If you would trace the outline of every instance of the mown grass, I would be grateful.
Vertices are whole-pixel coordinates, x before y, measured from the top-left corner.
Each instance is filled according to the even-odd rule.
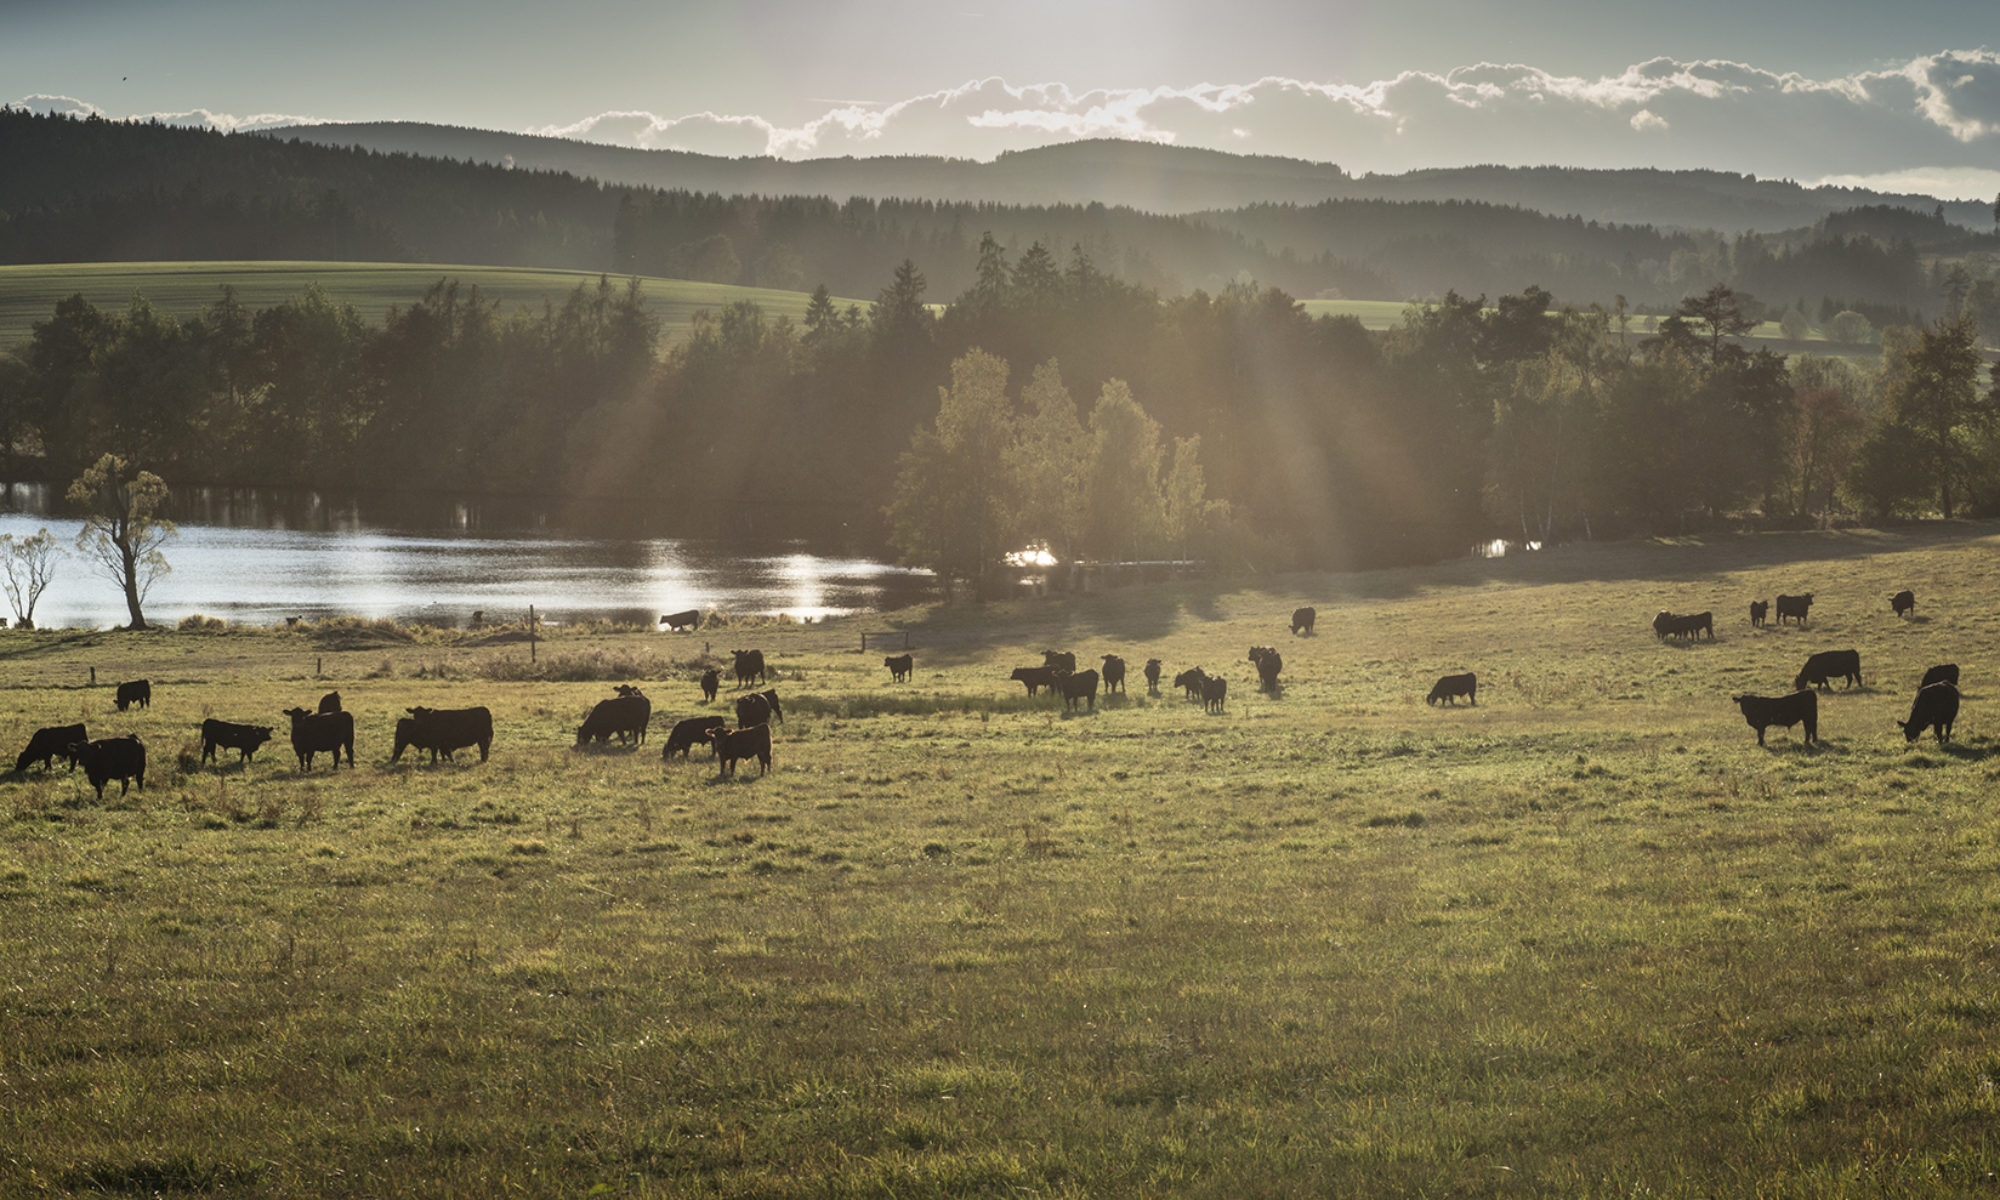
[[[202,261],[0,265],[0,351],[31,339],[34,324],[49,320],[56,302],[78,292],[100,308],[122,313],[135,293],[144,295],[156,308],[184,321],[218,300],[223,286],[234,287],[239,302],[252,309],[271,307],[299,296],[309,284],[317,283],[336,301],[352,304],[367,322],[380,323],[392,306],[410,307],[439,279],[457,279],[463,289],[476,285],[485,298],[499,301],[503,314],[524,306],[538,312],[545,302],[559,307],[578,285],[595,289],[598,272],[461,265],[281,261]],[[700,308],[716,311],[738,300],[753,300],[773,319],[782,314],[801,321],[809,297],[802,293],[642,276],[641,284],[652,312],[661,319],[663,343],[671,345],[688,337],[689,319]],[[626,277],[614,276],[612,282],[622,288]]]
[[[2000,529],[1966,524],[1916,531],[1778,535],[1566,549],[1524,559],[1225,586],[1192,584],[757,631],[787,705],[772,774],[722,780],[704,759],[663,765],[656,750],[572,751],[569,730],[612,680],[516,680],[495,665],[524,648],[438,639],[330,652],[307,632],[0,634],[0,746],[59,719],[146,736],[155,768],[146,790],[96,801],[80,777],[32,772],[0,787],[0,1194],[523,1195],[1919,1195],[1991,1193],[2000,1163],[2000,925],[1996,734],[1984,715],[2000,662]],[[178,761],[202,715],[264,721],[335,686],[360,722],[360,769],[299,775],[280,739],[247,768]],[[1222,716],[1143,688],[1073,716],[1004,678],[1048,647],[1222,670],[1233,684]],[[659,722],[698,713],[702,635],[562,633],[537,656],[640,666]],[[1761,750],[1727,696],[1783,690],[1808,651],[1858,646],[1868,686],[1822,697],[1821,748],[1775,732]],[[499,727],[492,760],[389,766],[389,723],[408,704],[488,703]],[[1953,745],[1907,745],[1892,724],[1926,665],[1958,661],[1967,698]],[[1780,591],[1817,593],[1810,627],[1751,630],[1746,601]],[[911,628],[918,670],[898,687],[854,630]],[[1662,645],[1647,626],[1656,609],[1716,611],[1715,643]],[[1438,673],[1478,670],[1479,706],[1430,709],[1420,699]],[[1260,697],[1244,652],[1255,642],[1282,649],[1285,691]],[[101,680],[151,677],[153,709],[115,715]],[[1284,620],[1302,602],[1319,606],[1318,637],[1289,638]],[[1917,619],[1893,618],[1886,597],[1910,585]]]

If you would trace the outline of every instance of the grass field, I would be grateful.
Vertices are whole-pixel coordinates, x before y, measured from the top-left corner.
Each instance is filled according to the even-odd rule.
[[[224,284],[235,288],[239,301],[252,309],[271,307],[297,296],[315,281],[334,299],[352,304],[370,323],[379,323],[393,305],[407,308],[438,280],[452,277],[500,302],[503,313],[524,305],[538,311],[545,301],[557,305],[580,284],[595,288],[599,275],[593,272],[420,264],[248,261],[218,262],[71,263],[38,265],[0,265],[0,349],[29,340],[34,323],[48,320],[56,301],[79,292],[98,307],[122,312],[136,292],[144,295],[158,308],[185,320],[218,299]],[[716,310],[739,300],[755,301],[770,315],[803,318],[809,296],[802,293],[647,277],[641,283],[669,344],[686,338],[690,316],[701,308]],[[612,278],[622,288],[625,277]]]
[[[146,788],[103,798],[60,768],[0,782],[0,1194],[295,1196],[1909,1196],[1992,1194],[2000,1166],[2000,827],[1991,802],[2000,773],[2000,527],[1967,525],[1586,546],[1434,568],[1121,589],[1098,595],[694,633],[561,630],[531,666],[521,643],[355,623],[213,634],[0,633],[0,746],[63,720],[145,736],[153,761]],[[658,749],[572,751],[570,729],[615,681],[645,683],[659,723],[707,711],[694,684],[705,648],[762,647],[786,706],[771,774],[722,779],[708,760],[662,764]],[[1049,646],[1224,672],[1232,688],[1220,716],[1142,686],[1073,716],[1005,678]],[[361,727],[360,767],[300,775],[281,735],[250,765],[199,766],[190,743],[203,716],[268,722],[336,687]],[[1761,749],[1728,697],[1782,692],[1809,651],[1858,647],[1867,685],[1821,696],[1821,746],[1774,729]],[[490,762],[389,766],[391,719],[416,703],[491,705],[500,731]],[[1908,745],[1894,725],[1925,666],[1959,662],[1966,696],[1954,743]],[[1656,609],[1717,613],[1715,642],[1661,644],[1648,626]],[[1749,599],[1814,591],[1810,626],[1751,629]],[[859,630],[908,629],[916,679],[895,686]],[[1433,679],[1477,670],[1477,707],[1426,708]],[[1260,642],[1285,655],[1282,694],[1258,695],[1245,653]],[[151,709],[113,713],[110,682],[149,677]],[[1285,618],[1316,604],[1318,636],[1291,638]],[[1920,607],[1899,620],[1886,598],[1908,585]]]

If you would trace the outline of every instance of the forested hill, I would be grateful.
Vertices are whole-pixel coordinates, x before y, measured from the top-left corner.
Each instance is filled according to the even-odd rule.
[[[1351,175],[1336,164],[1117,140],[1088,140],[1001,154],[993,162],[922,156],[811,159],[729,158],[670,150],[642,150],[565,139],[411,122],[294,126],[265,136],[534,169],[560,170],[609,182],[725,193],[975,201],[1014,205],[1105,204],[1174,215],[1263,204],[1313,205],[1325,200],[1475,201],[1591,220],[1693,229],[1772,232],[1812,225],[1832,213],[1859,206],[1886,205],[1930,213],[1939,202],[1929,196],[1799,184],[1717,171],[1484,166],[1420,170],[1398,175]],[[1982,202],[1948,202],[1945,217],[1967,228],[1989,229],[1992,213]]]

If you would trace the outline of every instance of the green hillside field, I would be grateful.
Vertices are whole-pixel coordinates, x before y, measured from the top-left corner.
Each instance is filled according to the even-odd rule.
[[[1813,1197],[1990,1195],[2000,1166],[2000,717],[2000,524],[1948,523],[1896,530],[1766,534],[1581,546],[1417,569],[1178,583],[800,624],[714,622],[695,632],[553,629],[532,661],[521,630],[436,630],[339,619],[279,629],[0,632],[0,746],[62,721],[143,738],[151,753],[143,790],[33,766],[0,782],[0,1196],[1494,1196]],[[784,707],[770,772],[661,758],[674,720],[732,712],[727,648],[762,648]],[[1818,744],[1776,727],[1761,747],[1730,696],[1785,693],[1808,653],[1856,647],[1864,683],[1819,695]],[[393,721],[409,706],[491,706],[497,742],[437,764],[390,760]],[[1073,711],[1008,679],[1051,648],[1126,658],[1127,691]],[[280,711],[338,689],[357,726],[356,765],[297,767]],[[1907,742],[1897,725],[1926,666],[1959,663],[1965,698],[1951,743]],[[618,683],[642,684],[655,705],[647,743],[573,748],[578,721]],[[204,716],[278,727],[252,763],[199,761]],[[1649,626],[1656,610],[1715,612],[1714,640],[1661,642]],[[1751,627],[1748,601],[1814,591],[1808,623]],[[1172,675],[1197,664],[1229,680],[1219,712],[1185,701]],[[915,677],[893,684],[880,647],[859,634],[908,633]],[[1477,704],[1426,705],[1434,679],[1476,670]],[[1281,690],[1260,694],[1245,653],[1259,643],[1282,652]],[[115,712],[111,681],[150,678],[152,707]],[[724,694],[704,703],[695,679],[720,664]],[[1317,635],[1292,636],[1289,615],[1317,605]],[[1919,607],[1898,618],[1887,597],[1908,585]],[[1138,675],[1148,657],[1165,663],[1157,695]]]
[[[274,306],[296,296],[315,281],[333,298],[352,304],[370,322],[379,323],[392,306],[408,307],[439,279],[453,278],[500,302],[502,311],[559,303],[580,284],[594,288],[600,276],[591,272],[454,265],[322,262],[244,261],[240,262],[151,262],[0,265],[0,348],[16,345],[31,337],[34,323],[47,320],[56,301],[79,292],[98,307],[121,312],[135,293],[142,294],[156,307],[184,319],[217,300],[224,285],[233,287],[241,304],[254,309]],[[770,315],[803,318],[809,296],[801,293],[649,277],[640,281],[669,343],[685,337],[691,316],[699,309],[715,310],[741,300],[755,301]],[[613,283],[623,287],[626,277],[613,276]]]

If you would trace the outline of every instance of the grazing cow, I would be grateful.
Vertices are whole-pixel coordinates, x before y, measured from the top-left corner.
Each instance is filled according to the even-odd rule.
[[[772,746],[769,725],[758,725],[753,727],[736,729],[719,728],[709,731],[709,738],[715,747],[721,775],[733,775],[737,761],[754,757],[760,761],[760,775],[768,772],[772,759]]]
[[[101,802],[105,784],[113,778],[121,782],[121,796],[128,792],[132,781],[136,780],[143,792],[146,766],[146,747],[136,735],[129,734],[73,744],[69,750],[83,766],[87,777]]]
[[[1937,682],[1919,689],[1914,700],[1909,720],[1897,723],[1903,728],[1907,743],[1913,743],[1927,727],[1933,730],[1940,746],[1949,741],[1953,724],[1958,711],[1960,697],[1956,686],[1947,682]]]
[[[1758,600],[1750,602],[1750,619],[1753,626],[1760,627],[1766,625],[1769,609],[1769,601]]]
[[[739,687],[747,687],[753,682],[765,682],[765,662],[761,649],[745,650],[731,650],[734,658],[733,670]]]
[[[711,668],[704,672],[700,680],[700,685],[705,701],[714,701],[719,691],[720,676],[718,670]]]
[[[84,723],[53,727],[44,727],[37,730],[17,759],[16,772],[25,772],[32,763],[39,760],[45,772],[51,769],[54,758],[59,756],[67,759],[72,773],[77,765],[77,758],[71,747],[89,740]]]
[[[774,689],[768,689],[758,694],[767,702],[771,716],[781,725],[785,720],[778,692]]]
[[[739,728],[745,728],[768,724],[771,718],[771,710],[769,702],[762,693],[753,693],[736,698],[735,707]]]
[[[1009,678],[1023,683],[1029,697],[1036,696],[1041,688],[1054,688],[1057,674],[1049,667],[1021,667],[1014,670]]]
[[[1890,601],[1894,615],[1901,617],[1914,611],[1916,605],[1916,601],[1913,591],[1905,589],[1890,597]]]
[[[1314,634],[1314,627],[1316,620],[1316,609],[1312,607],[1302,607],[1295,610],[1291,619],[1291,631],[1295,636],[1301,634],[1310,635]]]
[[[1251,647],[1248,660],[1254,663],[1258,672],[1261,692],[1275,693],[1279,690],[1278,676],[1282,668],[1282,659],[1278,651],[1272,647]]]
[[[1074,673],[1076,668],[1075,652],[1044,650],[1044,666],[1052,670]]]
[[[457,749],[478,746],[481,762],[487,761],[493,737],[491,711],[483,706],[454,710],[442,710],[419,706],[406,710],[410,715],[397,721],[392,763],[399,761],[405,749],[429,750],[433,765],[440,754],[450,760]]]
[[[1807,593],[1802,595],[1792,596],[1781,594],[1776,597],[1776,607],[1778,623],[1782,625],[1787,617],[1793,618],[1802,626],[1806,623],[1809,609],[1813,602],[1813,593]]]
[[[1101,657],[1103,690],[1107,697],[1115,690],[1121,693],[1125,693],[1126,663],[1120,655],[1105,655]]]
[[[1219,677],[1204,677],[1201,688],[1205,712],[1220,713],[1224,710],[1227,691],[1226,679]]]
[[[581,747],[592,741],[605,742],[615,734],[620,741],[636,740],[636,744],[643,744],[651,712],[650,699],[638,694],[623,694],[598,702],[577,732],[575,746]]]
[[[1203,699],[1203,687],[1207,677],[1199,666],[1177,674],[1173,682],[1175,686],[1183,689],[1187,700],[1193,701]]]
[[[203,721],[201,762],[205,763],[214,759],[218,748],[233,748],[239,750],[239,763],[253,760],[255,751],[271,738],[274,731],[273,727],[231,723],[211,718]]]
[[[318,703],[317,712],[322,714],[342,711],[342,704],[339,692],[335,691],[323,695]]]
[[[659,619],[659,623],[668,626],[671,631],[678,631],[687,628],[692,628],[698,625],[700,618],[700,610],[686,610],[678,613],[662,615]]]
[[[901,656],[885,657],[883,665],[891,671],[893,684],[908,681],[913,671],[913,655],[907,653]]]
[[[1817,695],[1809,690],[1799,690],[1789,695],[1778,697],[1765,697],[1750,695],[1732,697],[1750,726],[1756,730],[1759,746],[1765,745],[1765,730],[1773,724],[1788,729],[1801,722],[1804,727],[1804,742],[1809,745],[1817,742]]]
[[[355,766],[353,753],[354,731],[352,714],[347,712],[320,714],[308,713],[305,709],[296,707],[283,712],[291,719],[290,738],[301,771],[310,771],[313,759],[320,752],[332,752],[334,769],[338,769],[341,749],[345,748],[350,768]]]
[[[1943,664],[1933,666],[1926,671],[1920,682],[1920,689],[1941,682],[1948,682],[1955,687],[1959,684],[1960,670],[1957,664]]]
[[[1805,689],[1809,684],[1821,688],[1829,688],[1832,677],[1845,677],[1847,687],[1862,685],[1858,649],[1819,652],[1811,655],[1793,683],[1795,690]]]
[[[130,705],[135,703],[144,708],[149,708],[151,695],[150,683],[147,679],[120,683],[116,687],[114,701],[117,711],[126,711]]]
[[[678,752],[685,763],[692,745],[709,741],[709,731],[727,727],[724,718],[713,716],[699,716],[680,720],[671,730],[662,755],[663,761]]]
[[[1458,696],[1464,696],[1476,707],[1476,672],[1467,673],[1443,676],[1436,682],[1426,698],[1427,705],[1435,705],[1441,701],[1453,707]]]
[[[1064,699],[1065,710],[1073,709],[1077,700],[1087,700],[1090,711],[1094,711],[1094,703],[1100,681],[1099,672],[1088,669],[1080,672],[1061,676],[1057,682]]]

